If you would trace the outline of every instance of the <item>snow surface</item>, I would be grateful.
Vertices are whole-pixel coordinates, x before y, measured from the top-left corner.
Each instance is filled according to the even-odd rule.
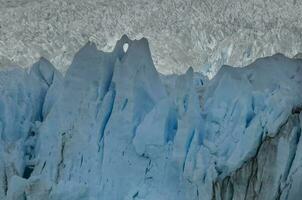
[[[65,72],[70,64],[75,53],[88,41],[93,41],[100,50],[111,51],[114,47],[116,41],[125,33],[131,38],[136,39],[143,36],[149,38],[153,59],[158,71],[165,74],[176,73],[183,73],[192,65],[195,71],[203,71],[212,77],[224,63],[235,67],[248,65],[260,57],[267,56],[280,52],[290,57],[302,52],[302,17],[301,13],[302,7],[302,0],[207,0],[138,0],[53,0],[49,1],[37,0],[1,0],[0,11],[0,67],[12,63],[16,63],[21,66],[28,67],[42,56],[47,58],[61,71]]]
[[[94,43],[87,43],[75,56],[64,77],[43,57],[27,71],[18,67],[10,67],[0,70],[0,118],[1,132],[0,161],[0,198],[9,200],[26,198],[31,200],[50,199],[92,199],[118,200],[123,199],[204,200],[213,199],[213,183],[231,175],[256,155],[259,147],[267,138],[274,138],[293,113],[301,112],[302,100],[302,60],[288,58],[280,54],[259,59],[245,68],[234,68],[224,65],[211,81],[189,68],[185,74],[170,76],[161,75],[155,70],[147,39],[131,40],[124,35],[117,43],[112,53],[98,51]],[[293,156],[301,144],[293,138],[289,141],[297,143],[296,149],[286,149],[287,143],[280,140],[281,156],[278,162],[295,167],[290,171],[278,164],[280,171],[288,171],[288,177],[301,173],[301,157],[298,153],[296,159],[284,159]],[[297,189],[302,183],[300,178],[290,180],[293,189],[286,194],[293,198],[302,193]],[[292,135],[299,135],[301,130],[301,120],[297,127]],[[124,52],[124,46],[127,42],[128,48]]]

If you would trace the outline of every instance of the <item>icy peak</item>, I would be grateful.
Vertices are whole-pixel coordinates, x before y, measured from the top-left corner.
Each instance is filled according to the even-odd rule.
[[[42,57],[34,64],[33,65],[30,70],[30,73],[34,73],[38,76],[40,76],[40,78],[44,80],[47,85],[51,85],[53,81],[55,75],[56,76],[61,76],[61,75],[55,68],[46,58]]]

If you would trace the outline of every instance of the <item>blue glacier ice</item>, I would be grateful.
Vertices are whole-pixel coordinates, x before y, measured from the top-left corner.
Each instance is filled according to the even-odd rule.
[[[162,75],[155,70],[147,39],[131,40],[125,35],[117,42],[113,52],[100,52],[93,43],[87,43],[75,56],[65,76],[61,75],[46,59],[42,58],[27,71],[14,65],[0,70],[0,134],[0,199],[11,200],[85,200],[131,200],[196,200],[229,199],[298,199],[302,194],[302,143],[300,139],[302,124],[302,60],[288,58],[280,54],[259,59],[250,65],[242,68],[223,66],[215,77],[211,80],[190,68],[183,75]]]

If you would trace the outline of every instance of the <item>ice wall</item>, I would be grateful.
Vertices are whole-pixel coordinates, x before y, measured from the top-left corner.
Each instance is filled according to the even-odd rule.
[[[114,200],[127,199],[200,200],[233,198],[260,199],[267,195],[268,185],[271,185],[272,198],[293,199],[299,195],[301,167],[300,150],[302,92],[302,61],[298,59],[290,59],[280,54],[263,58],[244,68],[233,68],[225,65],[211,81],[189,68],[185,74],[177,76],[162,76],[155,70],[147,39],[131,40],[125,35],[117,43],[112,53],[99,51],[93,43],[87,43],[75,56],[64,78],[43,58],[28,71],[17,67],[4,69],[0,71],[1,83],[1,147],[0,194],[2,199],[12,200],[27,199],[33,200],[48,199],[99,199]],[[268,163],[266,155],[271,155],[272,162]],[[259,189],[263,184],[263,190]]]

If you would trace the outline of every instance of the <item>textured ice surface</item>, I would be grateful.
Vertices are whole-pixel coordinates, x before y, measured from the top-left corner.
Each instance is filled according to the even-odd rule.
[[[252,62],[257,58],[274,54],[279,52],[291,57],[302,51],[301,35],[302,31],[302,0],[253,0],[248,1],[236,0],[185,0],[152,0],[114,0],[88,0],[84,1],[76,0],[54,0],[50,1],[32,0],[2,0],[0,7],[0,66],[4,66],[8,63],[15,62],[22,66],[28,66],[41,56],[48,58],[58,68],[62,71],[66,71],[75,53],[89,40],[95,42],[100,50],[112,50],[116,41],[125,33],[132,38],[139,38],[144,36],[149,39],[155,65],[161,73],[183,73],[192,65],[196,71],[206,71],[211,77],[219,69],[222,64],[228,64],[232,66],[244,66]]]
[[[0,194],[1,199],[18,200],[23,198],[32,200],[49,199],[53,200],[62,199],[95,199],[118,200],[122,199],[205,200],[220,196],[251,199],[261,199],[269,191],[282,199],[294,199],[301,194],[301,159],[300,150],[302,90],[302,60],[288,58],[280,54],[259,59],[247,67],[241,68],[223,66],[214,78],[210,80],[189,68],[184,74],[178,75],[162,76],[155,70],[147,39],[131,40],[124,35],[117,43],[112,52],[98,51],[95,44],[87,43],[75,56],[64,78],[43,58],[27,72],[23,68],[9,67],[1,70],[1,99]],[[268,170],[275,169],[274,174],[254,176],[255,170]],[[274,161],[271,165],[264,161],[268,153]],[[263,185],[263,190],[257,190],[256,185]],[[124,51],[124,44],[128,44],[128,49]],[[246,178],[243,174],[253,174]],[[256,166],[254,160],[259,160]],[[241,172],[247,168],[247,173]]]

